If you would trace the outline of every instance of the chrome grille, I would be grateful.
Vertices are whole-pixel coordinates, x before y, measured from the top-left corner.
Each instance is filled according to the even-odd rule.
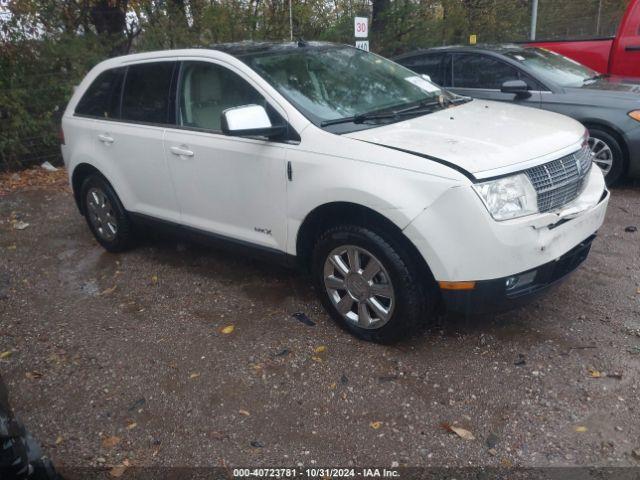
[[[576,198],[582,191],[585,179],[592,165],[592,153],[587,145],[580,150],[564,157],[529,169],[524,171],[532,183],[537,193],[538,208],[540,212],[547,212],[563,206]]]

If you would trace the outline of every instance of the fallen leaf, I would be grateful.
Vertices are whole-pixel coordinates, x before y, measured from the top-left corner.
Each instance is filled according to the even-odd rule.
[[[583,426],[577,426],[576,428],[575,426],[575,431],[579,433],[587,432],[588,431],[587,427]]]
[[[27,372],[25,373],[25,377],[30,380],[33,380],[41,378],[43,375],[43,374],[37,371],[30,371],[32,372]]]
[[[235,327],[232,325],[227,325],[229,326],[224,327],[219,331],[224,334],[230,334],[234,331]]]
[[[11,357],[13,352],[10,350],[6,351],[5,351],[1,353],[0,354],[0,359],[6,359],[10,357]]]
[[[55,445],[60,445],[64,440],[65,439],[61,436],[58,436],[55,441]]]
[[[191,373],[189,377],[190,379],[194,379],[199,377],[200,375],[200,373],[194,372],[195,373]]]
[[[13,224],[14,229],[19,230],[23,230],[30,226],[30,224],[22,221],[18,221]]]
[[[312,356],[311,359],[316,362],[323,362],[322,358],[321,358],[317,356]]]
[[[103,438],[102,442],[102,446],[105,448],[112,448],[118,444],[120,442],[120,438],[116,436],[111,436]]]
[[[379,429],[382,425],[382,422],[380,421],[373,421],[370,423],[370,427],[375,430]]]
[[[251,367],[256,375],[261,373],[263,370],[263,365],[259,363],[257,364],[252,364]]]
[[[330,384],[329,388],[333,390],[334,389],[336,389],[337,385],[337,384],[338,383],[334,382]]]
[[[326,351],[327,347],[323,345],[316,347],[314,350],[315,353],[322,353]]]
[[[111,287],[106,289],[99,294],[101,296],[109,295],[110,294],[116,290],[117,286],[118,285],[115,285]]]
[[[600,378],[602,377],[602,373],[600,371],[593,369],[589,369],[589,374],[591,378]]]
[[[109,475],[112,477],[117,478],[121,477],[124,473],[126,471],[127,467],[123,465],[119,465],[121,466],[116,466],[112,468],[109,472]]]
[[[153,284],[157,284],[158,282],[158,277],[157,275],[153,275],[151,278],[151,281]]]
[[[240,414],[244,416],[250,416],[250,412],[249,412],[246,410],[241,409],[237,412]]]
[[[130,430],[136,427],[137,425],[137,423],[135,422],[130,422],[127,426],[126,428]]]
[[[473,434],[469,431],[463,428],[450,425],[449,430],[456,434],[461,438],[462,438],[466,440],[475,440],[475,438]]]
[[[12,244],[8,246],[7,245],[7,250],[15,250],[17,249],[17,245],[16,244]]]

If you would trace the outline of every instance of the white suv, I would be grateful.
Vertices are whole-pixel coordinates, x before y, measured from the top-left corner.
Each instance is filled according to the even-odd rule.
[[[63,117],[63,154],[77,203],[97,241],[110,251],[121,251],[130,245],[135,222],[158,222],[194,234],[298,264],[308,269],[327,310],[341,325],[362,338],[381,342],[395,340],[426,320],[439,307],[463,313],[486,312],[515,305],[557,282],[583,261],[606,212],[608,196],[600,169],[592,167],[585,129],[578,122],[558,114],[453,95],[396,63],[352,47],[322,43],[257,44],[244,42],[207,49],[173,50],[132,55],[103,61],[90,72],[74,94]]]

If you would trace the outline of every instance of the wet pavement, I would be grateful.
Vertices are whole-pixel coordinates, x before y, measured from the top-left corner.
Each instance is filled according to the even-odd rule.
[[[171,238],[153,236],[125,254],[106,254],[93,239],[69,193],[51,190],[15,192],[0,199],[0,369],[15,411],[59,467],[110,465],[149,466],[443,466],[554,466],[565,465],[640,466],[640,232],[626,232],[625,226],[640,226],[640,187],[626,186],[614,189],[607,219],[585,264],[560,287],[525,309],[493,317],[448,320],[394,347],[361,342],[338,328],[323,312],[307,280],[299,273]],[[466,440],[447,430],[447,425],[467,429],[475,438]],[[303,311],[316,325],[308,325],[291,316]],[[22,230],[14,228],[17,219],[30,225]]]

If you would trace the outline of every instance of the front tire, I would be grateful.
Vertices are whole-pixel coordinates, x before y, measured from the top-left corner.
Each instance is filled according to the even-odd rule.
[[[319,239],[314,248],[312,263],[313,282],[325,308],[338,324],[359,338],[380,343],[390,343],[408,336],[424,325],[435,308],[437,297],[435,283],[420,267],[414,256],[401,242],[389,235],[382,236],[366,227],[351,225],[344,225],[329,229]]]
[[[611,186],[620,179],[625,170],[625,161],[622,149],[616,138],[606,131],[596,128],[589,128],[589,145],[594,155],[594,163],[602,170],[607,186]]]
[[[97,241],[109,252],[122,252],[131,246],[133,239],[133,233],[132,226],[124,207],[117,195],[107,180],[99,174],[92,174],[83,181],[81,188],[81,196],[84,215],[89,227]]]

